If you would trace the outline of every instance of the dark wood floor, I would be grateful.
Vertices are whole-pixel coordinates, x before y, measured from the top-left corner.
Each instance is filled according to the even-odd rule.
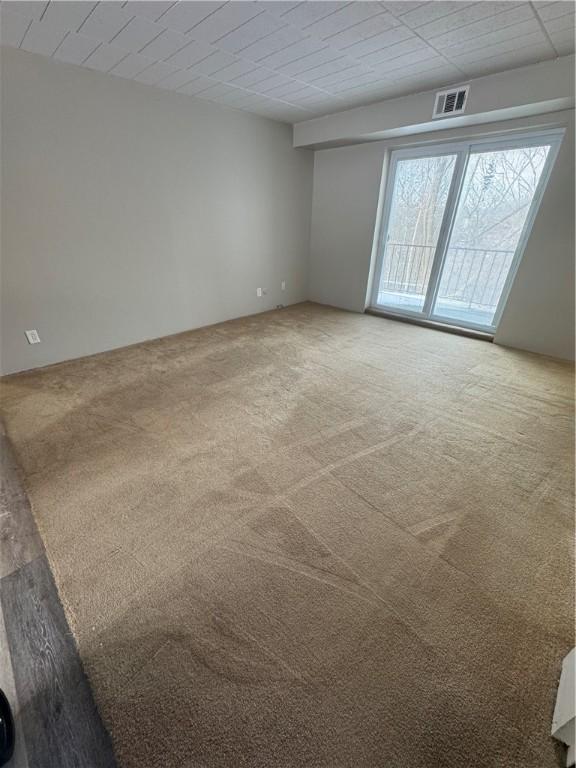
[[[100,719],[57,593],[41,539],[38,533],[9,441],[2,430],[0,439],[0,685],[10,700],[16,717],[16,749],[9,768],[112,768],[116,765],[109,736]]]

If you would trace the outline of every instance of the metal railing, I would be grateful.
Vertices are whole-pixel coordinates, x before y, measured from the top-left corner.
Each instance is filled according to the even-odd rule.
[[[452,301],[469,308],[495,308],[499,299],[511,265],[514,254],[513,250],[471,248],[460,246],[450,246],[447,251],[440,282],[439,297],[443,300]],[[387,242],[379,290],[383,292],[401,295],[422,295],[426,293],[436,246]]]

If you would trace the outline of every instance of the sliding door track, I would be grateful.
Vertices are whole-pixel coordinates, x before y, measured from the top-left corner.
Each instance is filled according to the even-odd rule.
[[[407,323],[435,329],[446,332],[485,341],[492,342],[494,338],[493,334],[486,332],[452,325],[424,318],[416,317],[412,317],[405,314],[396,313],[378,308],[369,307],[365,311],[366,314],[396,320]]]

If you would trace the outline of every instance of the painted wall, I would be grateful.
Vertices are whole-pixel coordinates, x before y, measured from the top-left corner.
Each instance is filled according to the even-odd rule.
[[[574,108],[574,76],[575,58],[571,55],[472,79],[463,80],[460,84],[469,83],[470,87],[465,114],[449,118],[450,126],[472,128],[477,125]],[[446,129],[445,120],[432,120],[432,116],[437,88],[427,91],[382,101],[303,121],[294,125],[294,146],[321,148],[366,140],[388,139],[397,136],[405,136],[434,131],[442,132]],[[457,84],[446,83],[445,88]]]
[[[495,338],[496,342],[506,346],[522,348],[562,358],[574,359],[575,347],[575,231],[574,227],[575,205],[575,159],[574,110],[565,116],[568,128],[534,224]]]
[[[309,295],[312,300],[354,311],[364,311],[379,194],[385,148],[379,143],[374,143],[317,151],[314,160],[314,186],[312,206],[312,230],[311,234]]]
[[[384,161],[390,149],[411,144],[472,135],[471,129],[455,129],[442,135],[434,134],[315,151],[309,295],[312,300],[360,312],[367,306],[375,229],[378,225],[378,197]],[[572,360],[574,353],[574,109],[550,115],[505,122],[506,130],[564,124],[567,131],[552,173],[495,339],[499,343]],[[492,124],[483,127],[482,132],[502,131],[503,124]]]
[[[292,148],[292,127],[199,100],[50,60],[10,48],[2,48],[2,109],[1,358],[3,374],[27,369],[201,326],[306,299],[309,244],[313,154]],[[38,328],[43,343],[29,347],[23,331]],[[263,298],[256,297],[257,286],[269,290]]]

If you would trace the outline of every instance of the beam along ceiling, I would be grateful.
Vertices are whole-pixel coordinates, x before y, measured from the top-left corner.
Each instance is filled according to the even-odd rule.
[[[331,2],[233,1],[227,2],[165,2],[129,0],[125,2],[30,1],[4,0],[0,5],[1,43],[63,61],[287,122],[296,122],[368,103],[464,81],[469,78],[570,54],[574,51],[574,2],[443,2]]]

